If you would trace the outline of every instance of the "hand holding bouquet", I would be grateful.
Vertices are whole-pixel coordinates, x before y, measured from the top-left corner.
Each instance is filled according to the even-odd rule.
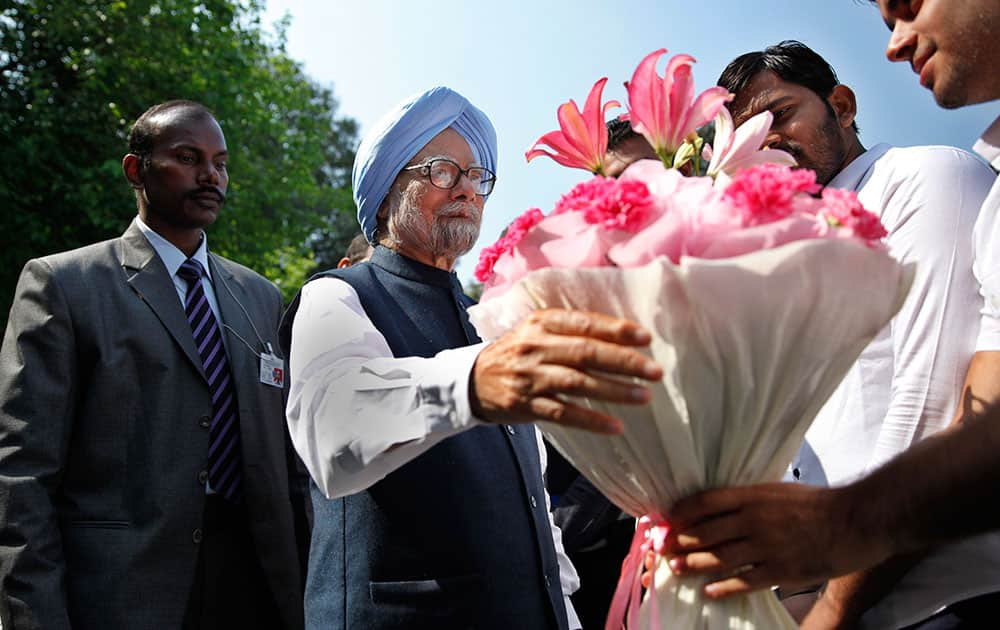
[[[659,628],[662,621],[672,628],[793,628],[794,624],[771,593],[756,593],[717,602],[705,599],[701,589],[704,579],[674,576],[661,558],[650,589],[640,606],[638,585],[643,550],[657,547],[669,525],[670,506],[679,498],[705,488],[779,480],[812,419],[864,347],[902,305],[913,272],[891,259],[879,240],[886,234],[877,218],[862,207],[853,193],[819,188],[811,171],[789,169],[793,159],[781,151],[760,148],[772,121],[766,111],[735,130],[724,104],[731,96],[719,87],[694,97],[690,56],[672,57],[662,78],[655,70],[662,49],[644,58],[627,86],[632,128],[646,137],[660,159],[636,162],[617,180],[600,176],[608,138],[603,115],[614,102],[601,105],[604,78],[595,84],[581,114],[573,100],[559,107],[560,130],[544,135],[526,157],[549,155],[559,163],[599,173],[564,196],[549,216],[533,208],[513,222],[502,239],[484,250],[476,274],[486,285],[481,303],[469,312],[483,338],[497,338],[536,308],[570,308],[601,312],[637,322],[654,334],[650,352],[665,370],[648,406],[636,407],[591,401],[581,403],[626,420],[623,435],[608,437],[543,423],[540,428],[567,459],[623,510],[641,519],[632,550],[626,559],[607,628]],[[715,119],[715,149],[702,144],[696,128]]]

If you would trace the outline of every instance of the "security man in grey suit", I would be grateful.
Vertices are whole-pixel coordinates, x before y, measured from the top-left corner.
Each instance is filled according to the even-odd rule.
[[[223,132],[210,111],[192,101],[172,101],[152,107],[135,122],[122,168],[137,197],[138,215],[122,237],[27,262],[20,277],[0,355],[0,573],[7,628],[35,629],[301,628],[303,560],[296,532],[305,533],[293,483],[295,461],[286,436],[283,408],[284,365],[274,339],[283,300],[274,285],[245,267],[208,252],[204,229],[215,221],[225,200],[227,151]]]

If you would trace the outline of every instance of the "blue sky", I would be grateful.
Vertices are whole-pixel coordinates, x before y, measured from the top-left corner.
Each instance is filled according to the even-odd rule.
[[[499,136],[498,184],[486,205],[480,243],[459,263],[458,272],[464,282],[471,278],[479,248],[492,242],[512,219],[531,206],[548,212],[561,194],[588,175],[583,171],[564,168],[545,158],[526,164],[523,153],[539,136],[557,127],[555,112],[559,104],[571,98],[581,105],[594,81],[609,76],[604,98],[627,102],[623,83],[646,54],[661,47],[697,58],[694,73],[699,90],[712,86],[721,71],[734,56],[786,39],[799,39],[824,56],[857,95],[862,143],[869,147],[881,141],[898,145],[947,144],[968,148],[1000,111],[997,102],[954,111],[940,110],[906,64],[891,64],[883,57],[888,31],[873,6],[851,0],[718,0],[713,3],[667,0],[600,2],[589,0],[515,0],[487,3],[399,0],[268,0],[264,21],[269,24],[289,12],[288,51],[314,79],[333,88],[343,113],[360,121],[362,134],[385,112],[404,97],[436,85],[446,85],[462,93],[491,117]]]

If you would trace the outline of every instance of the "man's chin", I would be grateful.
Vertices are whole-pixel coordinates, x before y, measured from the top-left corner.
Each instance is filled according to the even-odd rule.
[[[970,98],[964,94],[957,94],[953,91],[949,91],[944,89],[934,90],[932,87],[932,93],[937,104],[944,109],[956,109],[961,108],[967,105],[976,104],[990,99],[975,100]]]
[[[190,200],[186,205],[184,212],[184,217],[191,228],[203,228],[213,224],[217,220],[223,204],[215,202],[201,202],[197,200]]]
[[[467,233],[457,234],[454,233],[441,235],[444,237],[439,241],[439,247],[436,248],[441,255],[451,258],[457,258],[466,254],[473,248],[478,238],[479,231],[477,228],[474,234]]]
[[[209,227],[217,221],[218,217],[218,210],[205,210],[189,217],[188,227],[203,229]]]

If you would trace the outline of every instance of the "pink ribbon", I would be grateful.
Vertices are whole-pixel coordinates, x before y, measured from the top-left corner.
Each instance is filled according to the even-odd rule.
[[[641,577],[643,570],[643,561],[647,552],[651,550],[663,555],[666,536],[669,531],[669,525],[659,514],[649,514],[639,519],[630,549],[623,562],[620,577],[611,604],[604,630],[621,630],[621,628],[635,628],[638,621],[641,598]],[[651,580],[649,589],[652,603],[650,613],[651,627],[660,627],[657,601],[655,597],[655,580]]]

